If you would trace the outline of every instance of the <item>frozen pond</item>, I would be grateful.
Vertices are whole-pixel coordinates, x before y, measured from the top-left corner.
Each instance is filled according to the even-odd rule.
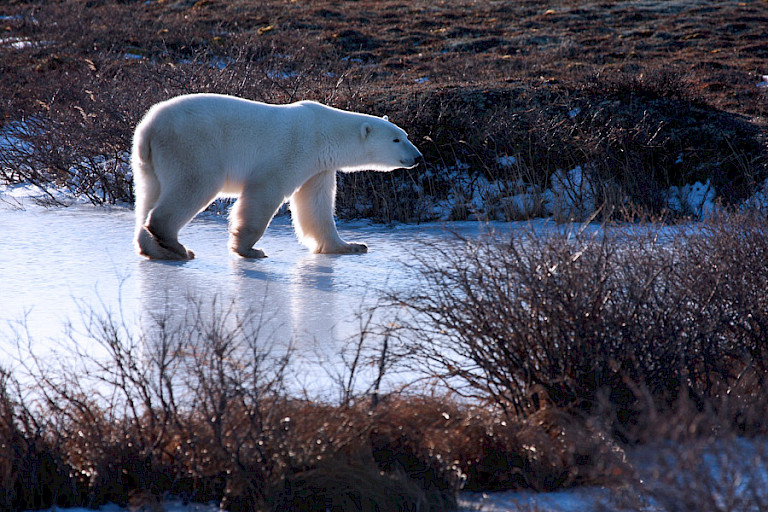
[[[314,357],[318,364],[332,364],[344,342],[359,333],[360,313],[378,301],[384,290],[413,287],[413,256],[419,241],[441,244],[457,243],[448,227],[441,224],[388,227],[362,222],[338,224],[342,238],[367,243],[371,252],[363,255],[316,255],[298,243],[287,215],[276,218],[258,245],[269,257],[261,260],[245,260],[228,252],[226,218],[204,213],[181,231],[180,240],[197,254],[190,262],[161,262],[144,260],[135,253],[132,243],[133,215],[129,208],[101,208],[83,206],[44,208],[32,205],[19,209],[0,204],[0,229],[3,239],[0,249],[0,353],[6,362],[17,357],[16,342],[20,333],[29,334],[34,351],[55,350],[60,341],[68,337],[68,325],[81,332],[84,318],[92,312],[120,318],[129,328],[142,329],[155,314],[183,317],[191,307],[210,307],[214,297],[218,308],[233,308],[238,315],[249,311],[257,315],[261,334],[275,344],[292,344],[297,353]],[[472,236],[483,230],[477,222],[450,223],[450,229]],[[495,228],[509,229],[505,223]]]
[[[0,280],[3,290],[0,300],[0,313],[6,321],[26,318],[35,337],[58,337],[62,323],[79,315],[83,306],[121,308],[123,312],[185,311],[191,298],[207,302],[216,295],[221,303],[233,300],[241,305],[260,307],[273,330],[284,336],[298,338],[335,339],[349,333],[344,321],[366,295],[386,285],[389,279],[403,279],[404,266],[399,256],[412,234],[364,226],[342,229],[342,236],[366,241],[372,247],[371,254],[357,256],[313,255],[297,243],[288,218],[277,218],[259,245],[270,257],[262,260],[246,260],[227,253],[227,223],[222,216],[202,216],[181,232],[181,240],[196,252],[197,258],[188,262],[166,262],[148,261],[136,255],[132,245],[133,213],[126,209],[107,210],[81,207],[25,211],[1,211],[0,218],[4,242],[0,248]]]

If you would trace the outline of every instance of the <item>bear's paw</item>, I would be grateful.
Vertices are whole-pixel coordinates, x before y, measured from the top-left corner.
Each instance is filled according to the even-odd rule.
[[[243,251],[238,251],[238,254],[242,257],[248,259],[259,259],[268,257],[262,250],[253,248],[248,249]]]

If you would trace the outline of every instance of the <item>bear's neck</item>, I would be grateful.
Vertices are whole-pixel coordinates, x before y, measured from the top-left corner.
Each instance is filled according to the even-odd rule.
[[[343,111],[340,115],[329,116],[330,125],[331,129],[320,129],[317,134],[319,141],[319,150],[317,156],[317,165],[321,171],[351,171],[360,170],[359,165],[363,160],[360,130],[361,122],[364,121],[364,116]]]

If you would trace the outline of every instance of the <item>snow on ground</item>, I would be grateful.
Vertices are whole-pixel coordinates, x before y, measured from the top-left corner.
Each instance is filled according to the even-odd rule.
[[[467,512],[477,510],[484,512],[508,512],[520,510],[542,512],[587,512],[593,509],[596,504],[607,498],[609,494],[609,490],[593,487],[584,487],[548,493],[538,493],[527,491],[517,491],[486,493],[462,493],[459,501],[460,511]]]
[[[701,220],[708,218],[717,210],[714,202],[716,197],[716,191],[711,185],[709,180],[704,184],[697,182],[692,185],[685,185],[681,187],[674,186],[670,187],[667,198],[667,204],[670,210],[677,213],[688,215]]]
[[[765,210],[768,210],[768,177],[763,183],[759,189],[749,198],[744,202],[744,207],[749,208]]]
[[[584,221],[596,210],[595,187],[580,165],[567,172],[559,171],[552,176],[552,212],[556,219],[572,219],[576,221]]]
[[[440,169],[455,185],[455,191],[449,201],[436,205],[433,211],[441,220],[448,220],[458,204],[463,203],[468,212],[468,219],[503,220],[508,217],[514,220],[536,217],[552,217],[558,221],[570,220],[583,221],[589,218],[599,206],[597,202],[597,187],[590,179],[589,174],[582,165],[566,171],[562,169],[551,176],[551,188],[545,189],[518,179],[516,183],[506,180],[491,180],[482,175],[468,176],[466,172],[468,165],[458,161],[456,165]],[[717,191],[708,179],[705,183],[697,182],[680,186],[671,186],[667,192],[667,207],[672,212],[700,220],[707,219],[717,212]],[[768,178],[760,190],[745,202],[748,207],[768,208]],[[501,155],[496,158],[496,164],[503,169],[510,170],[518,163],[514,156]]]
[[[496,158],[496,162],[503,168],[511,168],[516,162],[516,158],[513,156],[504,155]]]
[[[510,512],[518,510],[537,510],[537,512],[588,512],[594,504],[605,498],[608,491],[596,488],[583,488],[549,493],[517,492],[477,493],[463,493],[459,500],[459,512],[479,511],[484,512]],[[221,512],[218,504],[196,504],[170,500],[163,504],[165,512]],[[100,512],[129,512],[129,510],[114,504],[108,504],[96,510]],[[94,512],[93,509],[79,508],[56,508],[41,512]]]

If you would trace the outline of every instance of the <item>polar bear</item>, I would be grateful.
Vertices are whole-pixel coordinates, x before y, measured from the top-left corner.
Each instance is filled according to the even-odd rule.
[[[218,196],[238,197],[229,218],[230,250],[246,258],[264,258],[264,252],[252,247],[262,236],[279,207],[289,199],[295,230],[300,241],[317,253],[365,253],[368,246],[358,243],[346,243],[338,234],[334,220],[336,171],[351,172],[364,170],[389,171],[400,168],[414,168],[423,156],[408,139],[406,132],[384,118],[341,110],[310,101],[281,105],[272,105],[219,94],[192,94],[177,97],[153,106],[136,128],[132,147],[132,164],[135,187],[135,243],[139,254],[151,259],[185,260],[194,258],[194,253],[178,242],[178,231]]]

